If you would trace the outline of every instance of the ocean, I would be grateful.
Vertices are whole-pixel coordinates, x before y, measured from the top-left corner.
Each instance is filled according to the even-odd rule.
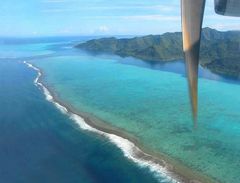
[[[81,129],[74,121],[64,114],[51,103],[47,101],[42,90],[34,84],[37,74],[35,70],[29,68],[23,63],[24,59],[38,58],[53,53],[50,51],[46,51],[44,44],[32,44],[31,43],[16,45],[1,45],[1,47],[5,47],[4,54],[1,54],[0,65],[0,132],[1,136],[0,143],[0,183],[51,183],[55,182],[62,183],[74,183],[79,182],[84,183],[113,182],[161,182],[167,179],[159,177],[153,173],[147,168],[136,164],[124,156],[121,150],[100,134],[94,134]]]
[[[240,171],[240,114],[238,110],[240,106],[240,88],[239,81],[222,77],[202,68],[200,69],[199,92],[199,116],[197,128],[193,128],[183,61],[179,61],[165,64],[151,63],[132,58],[123,58],[113,55],[95,55],[73,48],[74,44],[84,40],[79,38],[75,38],[68,41],[64,40],[52,43],[18,44],[2,45],[1,60],[1,88],[0,96],[1,104],[1,124],[0,128],[6,139],[2,138],[2,165],[10,165],[0,168],[5,181],[15,179],[9,182],[31,182],[35,180],[41,182],[62,182],[173,182],[182,179],[175,175],[179,174],[205,182],[238,182]],[[170,165],[163,163],[156,163],[155,157],[165,160]]]

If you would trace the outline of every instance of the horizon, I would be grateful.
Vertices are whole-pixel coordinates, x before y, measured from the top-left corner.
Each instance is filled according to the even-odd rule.
[[[104,35],[47,35],[31,36],[24,36],[20,37],[14,36],[1,36],[0,34],[0,39],[41,39],[48,38],[52,39],[57,38],[75,38],[86,37],[95,38],[93,37],[100,38],[108,38],[112,37],[119,38],[125,38],[130,37],[128,38],[135,37],[140,37],[153,35],[154,36],[160,35],[160,36],[167,33],[180,33],[183,31],[174,31],[170,32],[165,32],[157,34],[152,34],[134,35],[106,35],[108,34]],[[236,32],[234,31],[240,32],[240,30],[228,29],[230,30],[222,30],[216,29],[209,27],[204,27],[201,29],[211,28],[209,29],[215,30],[221,32]]]
[[[170,0],[167,2],[160,2],[157,0],[148,1],[137,0],[133,2],[130,2],[126,0],[119,2],[115,0],[108,2],[104,0],[94,0],[90,2],[86,0],[28,0],[20,2],[17,0],[11,0],[0,3],[0,15],[1,19],[0,24],[1,28],[0,33],[0,37],[33,37],[76,36],[119,36],[132,35],[136,36],[151,35],[158,35],[167,32],[177,32],[181,31],[180,9],[180,4],[179,0]],[[225,17],[214,14],[213,0],[206,1],[205,16],[202,26],[208,27],[222,31],[235,30],[240,30],[240,19],[233,17]]]

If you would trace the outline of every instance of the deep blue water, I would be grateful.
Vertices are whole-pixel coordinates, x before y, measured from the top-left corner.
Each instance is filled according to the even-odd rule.
[[[119,149],[100,136],[82,131],[69,119],[58,110],[50,103],[46,101],[43,93],[32,83],[36,76],[36,72],[28,68],[23,64],[17,61],[6,61],[0,61],[0,132],[1,136],[0,141],[0,183],[9,183],[64,183],[121,182],[150,182],[157,182],[157,179],[146,169],[140,168],[125,158]]]
[[[44,40],[34,40],[34,44],[30,44],[33,40],[13,40],[0,45],[0,131],[1,135],[0,146],[0,182],[27,182],[85,182],[156,182],[157,178],[147,169],[139,167],[123,156],[123,153],[105,138],[98,135],[82,131],[74,122],[64,115],[50,103],[46,101],[42,92],[33,83],[37,73],[24,65],[23,60],[33,63],[44,71],[44,82],[50,86],[62,100],[80,110],[88,112],[110,124],[118,127],[138,137],[144,145],[158,151],[163,152],[191,168],[223,182],[236,182],[239,178],[239,130],[239,81],[226,78],[212,73],[206,69],[200,68],[199,97],[199,130],[193,131],[186,83],[184,65],[182,61],[163,64],[146,62],[132,58],[122,58],[112,55],[94,55],[72,48],[75,43],[89,39],[68,38],[57,39],[49,43]],[[162,178],[157,177],[161,183]]]

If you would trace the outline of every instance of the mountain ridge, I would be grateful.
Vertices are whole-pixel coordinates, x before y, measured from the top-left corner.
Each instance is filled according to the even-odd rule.
[[[150,35],[138,37],[130,38],[124,38],[118,39],[114,37],[95,39],[76,45],[76,47],[93,53],[107,53],[114,54],[118,55],[122,57],[133,57],[147,61],[166,62],[178,60],[182,60],[184,57],[182,47],[182,36],[181,32],[176,32],[172,33],[165,33],[161,35]],[[207,27],[203,29],[202,34],[201,48],[200,55],[200,64],[205,67],[216,73],[221,74],[227,76],[235,77],[239,77],[240,73],[240,31],[229,31],[223,32],[213,29]]]

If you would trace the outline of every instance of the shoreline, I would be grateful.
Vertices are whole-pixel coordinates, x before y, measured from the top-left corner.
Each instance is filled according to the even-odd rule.
[[[133,162],[137,164],[138,166],[147,168],[153,173],[155,177],[164,177],[168,181],[176,183],[181,183],[179,182],[188,183],[211,183],[216,181],[206,176],[199,175],[199,173],[185,166],[165,155],[159,153],[153,152],[145,148],[136,138],[125,132],[120,129],[115,128],[94,117],[86,113],[80,112],[72,107],[59,100],[57,96],[50,87],[46,87],[42,80],[43,76],[43,72],[41,70],[30,63],[24,61],[23,63],[27,65],[30,68],[36,71],[38,74],[34,81],[34,83],[38,88],[42,90],[47,100],[55,105],[62,113],[66,115],[74,121],[82,130],[86,130],[103,136],[119,148],[123,153],[123,155]]]

